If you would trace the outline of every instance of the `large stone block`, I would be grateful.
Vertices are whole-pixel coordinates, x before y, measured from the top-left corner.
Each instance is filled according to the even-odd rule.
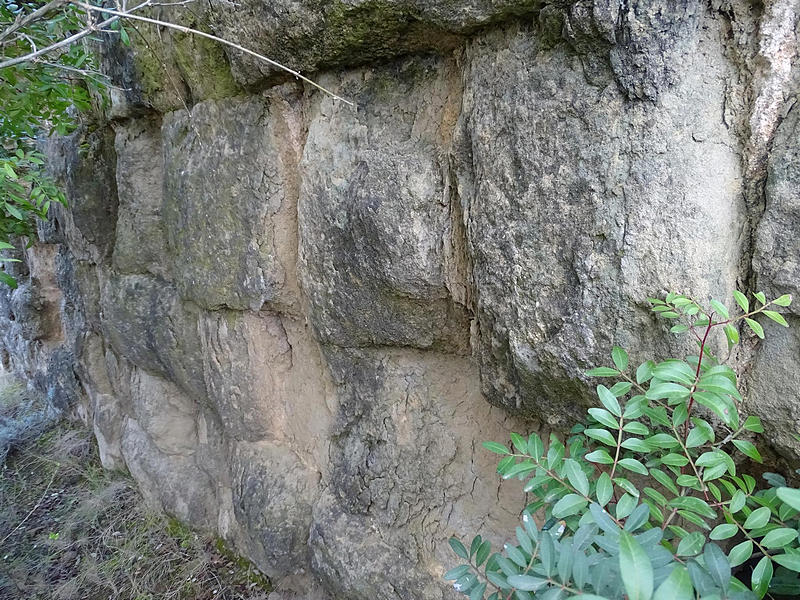
[[[606,363],[613,344],[663,356],[670,351],[647,309],[646,297],[674,290],[704,298],[729,295],[736,283],[740,261],[740,240],[747,220],[742,200],[738,143],[718,108],[725,100],[724,78],[731,70],[720,44],[718,24],[709,19],[696,53],[682,56],[683,73],[655,104],[627,100],[610,74],[588,81],[581,58],[564,46],[545,48],[532,30],[518,26],[477,39],[471,47],[460,138],[456,152],[459,187],[472,261],[479,326],[479,348],[484,390],[490,401],[566,425],[581,413],[588,396],[579,381],[585,368]]]
[[[117,354],[126,358],[139,367],[173,381],[197,401],[205,398],[200,342],[197,325],[199,310],[191,304],[181,302],[174,287],[164,280],[146,275],[110,275],[103,283],[101,293],[103,332],[110,345]]]
[[[314,107],[302,164],[303,181],[299,206],[301,281],[310,301],[311,319],[322,341],[342,346],[397,345],[463,351],[468,334],[468,317],[464,306],[452,301],[445,264],[445,245],[452,226],[447,183],[447,162],[441,147],[445,137],[442,131],[455,119],[458,80],[452,66],[433,60],[403,62],[377,72],[350,72],[340,80],[366,109],[354,112],[325,98]]]
[[[681,68],[677,61],[691,46],[683,35],[697,28],[701,7],[697,0],[647,0],[622,4],[614,0],[585,0],[545,3],[528,0],[339,0],[328,2],[317,0],[246,0],[233,5],[225,0],[213,0],[210,21],[220,34],[300,72],[318,71],[323,67],[347,67],[383,60],[414,52],[447,52],[464,41],[465,36],[490,23],[520,18],[537,23],[547,38],[556,41],[567,38],[580,50],[599,52],[601,61],[612,65],[620,85],[630,97],[654,98],[675,80]],[[236,80],[249,85],[276,73],[274,66],[258,59],[226,48]]]
[[[125,423],[122,435],[121,446],[125,462],[131,474],[137,482],[146,500],[176,518],[197,528],[209,531],[215,531],[218,521],[217,482],[208,474],[214,472],[210,465],[200,466],[194,456],[174,455],[162,453],[135,419],[127,418]]]
[[[284,119],[279,99],[271,103],[256,97],[248,99],[201,103],[195,106],[190,115],[183,111],[169,114],[164,121],[165,188],[164,211],[169,247],[175,266],[175,282],[182,296],[206,308],[260,309],[265,303],[286,304],[291,301],[283,291],[293,268],[294,243],[281,228],[292,228],[296,193],[292,193],[285,174],[293,169],[293,139],[280,139],[289,127],[276,121]]]
[[[800,333],[798,333],[800,309],[800,240],[797,235],[800,222],[800,147],[798,141],[800,134],[800,111],[796,103],[778,129],[769,158],[767,179],[765,188],[766,206],[757,227],[753,266],[756,277],[756,288],[764,291],[770,299],[789,292],[795,299],[788,309],[779,309],[792,315],[788,320],[792,329],[786,330],[765,320],[766,340],[758,346],[754,363],[748,378],[748,408],[761,416],[765,423],[770,441],[783,453],[790,456],[800,453],[798,401],[800,386]]]
[[[164,162],[159,118],[143,118],[131,120],[117,128],[115,143],[117,162],[116,172],[119,207],[113,258],[113,268],[119,273],[148,273],[168,278],[172,267],[167,255],[166,236],[162,217],[164,168]]]
[[[307,326],[288,316],[234,311],[214,311],[203,316],[200,322],[205,380],[209,398],[219,416],[226,434],[232,439],[252,442],[266,440],[290,445],[300,452],[323,460],[327,452],[327,439],[330,422],[329,404],[334,393],[320,351]]]
[[[320,473],[309,466],[290,447],[269,442],[247,443],[234,444],[230,461],[234,514],[244,530],[248,548],[258,565],[270,576],[286,577],[294,573],[301,573],[308,568],[308,537],[311,520],[312,505],[319,493]]]
[[[499,408],[488,406],[481,397],[477,366],[468,358],[407,349],[347,350],[328,348],[326,352],[334,379],[339,387],[339,399],[329,452],[330,473],[322,480],[327,490],[315,507],[311,543],[314,569],[328,588],[346,598],[449,598],[440,577],[453,558],[446,539],[466,531],[479,533],[499,543],[496,532],[513,530],[525,500],[519,483],[500,484],[494,456],[480,447],[481,440],[505,438],[511,430],[525,434],[533,426],[516,420]],[[363,554],[366,547],[373,549],[366,561]],[[367,531],[366,537],[353,534]]]

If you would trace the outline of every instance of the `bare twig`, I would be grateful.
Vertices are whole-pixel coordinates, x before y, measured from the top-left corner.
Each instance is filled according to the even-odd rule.
[[[21,521],[17,525],[13,530],[0,540],[0,546],[17,531],[22,527],[22,526],[40,506],[46,497],[59,470],[56,469],[53,474],[44,492],[41,497],[35,505]]]
[[[100,23],[93,25],[49,46],[27,54],[0,62],[0,69],[31,61],[38,57],[52,52],[64,47],[69,46],[95,32],[96,30],[101,29],[117,21],[121,17],[115,16]],[[150,0],[146,0],[144,3],[131,10],[142,7],[148,4]]]
[[[355,106],[354,103],[345,99],[294,70],[280,63],[235,43],[220,37],[191,28],[168,22],[132,14],[128,12],[122,12],[93,5],[73,0],[72,3],[85,9],[115,16],[119,18],[124,18],[148,23],[172,29],[196,36],[203,37],[228,46],[259,59],[302,80],[332,97],[334,100],[338,100],[350,106]],[[0,68],[5,65],[0,63]]]
[[[67,0],[52,0],[38,9],[26,15],[22,15],[16,19],[13,24],[0,33],[0,44],[18,30],[43,17],[48,13],[66,3]]]

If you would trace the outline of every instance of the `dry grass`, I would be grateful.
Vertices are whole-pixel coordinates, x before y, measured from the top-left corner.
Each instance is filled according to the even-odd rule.
[[[149,510],[144,504],[133,482],[124,475],[104,471],[100,466],[93,441],[86,430],[63,422],[47,433],[13,451],[0,469],[0,600],[22,599],[79,600],[109,599],[142,600],[264,600],[269,592],[269,582],[248,563],[232,554],[219,542],[199,536],[181,525]]]

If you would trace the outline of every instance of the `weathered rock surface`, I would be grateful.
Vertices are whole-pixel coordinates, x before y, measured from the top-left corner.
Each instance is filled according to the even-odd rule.
[[[273,68],[238,52],[154,31],[145,34],[164,62],[139,49],[110,48],[103,65],[118,85],[105,121],[47,145],[54,171],[64,182],[72,205],[40,228],[40,243],[17,253],[24,262],[10,266],[21,286],[0,296],[0,357],[4,366],[33,382],[55,406],[74,407],[95,430],[104,466],[129,469],[153,505],[233,542],[275,580],[282,596],[308,599],[437,600],[455,597],[439,578],[452,561],[446,541],[452,533],[478,532],[498,542],[511,531],[525,499],[518,485],[497,481],[494,460],[479,443],[535,428],[567,425],[592,398],[583,370],[605,361],[613,344],[667,357],[674,349],[648,311],[645,298],[672,290],[727,299],[735,287],[799,294],[800,181],[796,0],[745,2],[455,0],[213,1],[196,13],[175,15],[176,21],[207,28],[302,71],[357,104],[357,110],[283,77]],[[796,458],[800,338],[795,330],[778,330],[765,345],[749,339],[735,359],[746,376],[749,408],[766,420],[777,452]]]

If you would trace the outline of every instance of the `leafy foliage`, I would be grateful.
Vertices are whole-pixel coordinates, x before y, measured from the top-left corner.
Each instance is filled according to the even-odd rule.
[[[589,409],[587,423],[575,426],[566,441],[553,434],[547,442],[538,435],[511,434],[511,446],[487,441],[483,447],[502,456],[497,468],[503,479],[520,479],[534,499],[526,508],[514,542],[507,543],[500,552],[492,552],[490,543],[476,536],[468,548],[452,538],[451,548],[466,562],[444,574],[457,590],[472,600],[516,600],[569,598],[646,600],[739,599],[763,598],[767,592],[800,596],[800,541],[800,490],[788,488],[782,475],[765,474],[766,486],[759,488],[754,477],[736,468],[744,460],[763,461],[751,438],[764,430],[759,417],[742,415],[736,372],[708,350],[709,334],[721,328],[730,347],[740,341],[738,326],[744,324],[761,338],[765,331],[754,317],[761,315],[788,327],[783,317],[769,307],[789,306],[790,295],[768,302],[762,293],[755,294],[756,309],[743,293],[736,292],[733,297],[743,314],[733,317],[726,306],[714,299],[708,309],[689,297],[670,293],[664,300],[650,299],[653,312],[676,323],[671,329],[674,334],[690,333],[696,340],[699,354],[681,359],[649,360],[633,368],[624,349],[613,348],[612,365],[589,370],[586,375],[613,380],[596,388],[600,406]],[[746,563],[753,569],[741,578],[736,568]],[[539,528],[533,515],[541,516]]]
[[[91,109],[91,92],[103,92],[106,81],[95,71],[94,56],[88,44],[76,43],[68,45],[54,53],[0,69],[0,146],[0,247],[7,249],[15,237],[32,237],[35,232],[36,218],[45,219],[52,202],[66,204],[65,195],[46,172],[43,157],[37,146],[37,139],[43,135],[65,135],[76,129],[78,112]],[[42,12],[40,17],[32,18],[45,7],[45,2],[8,2],[0,5],[0,62],[25,56],[60,39],[70,36],[86,27],[87,17],[85,11],[71,4],[60,4]],[[7,273],[0,273],[0,280],[12,286],[17,284]]]

